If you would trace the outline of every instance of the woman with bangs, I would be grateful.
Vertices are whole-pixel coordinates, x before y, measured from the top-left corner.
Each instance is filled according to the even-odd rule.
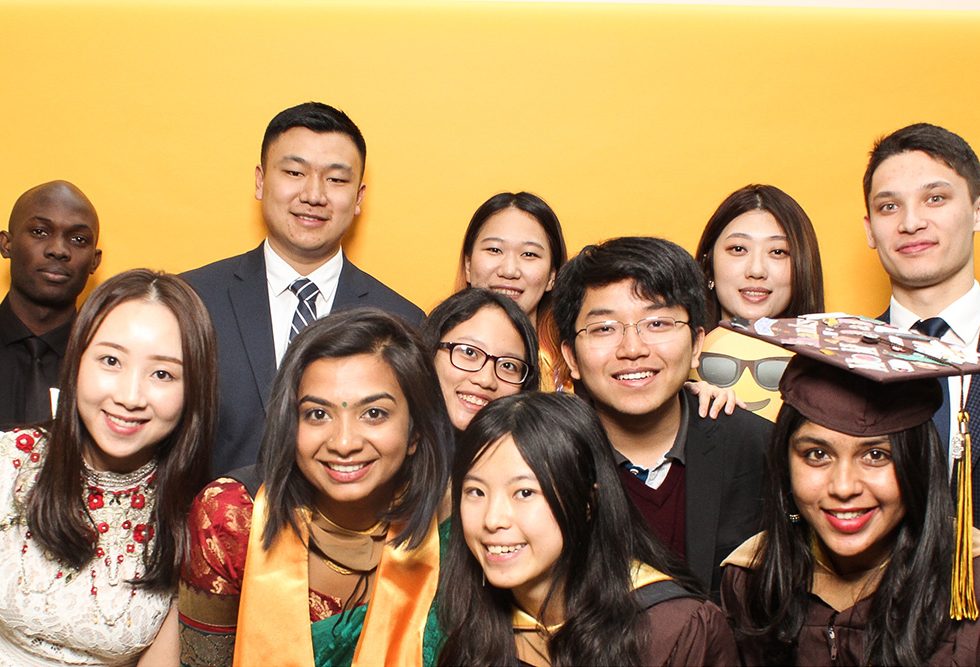
[[[611,446],[594,412],[580,398],[556,393],[532,392],[500,399],[479,412],[461,438],[452,471],[452,531],[440,578],[440,619],[447,634],[439,665],[727,665],[736,663],[735,642],[721,612],[698,591],[697,584],[669,552],[645,531],[643,522],[625,496],[616,473]]]

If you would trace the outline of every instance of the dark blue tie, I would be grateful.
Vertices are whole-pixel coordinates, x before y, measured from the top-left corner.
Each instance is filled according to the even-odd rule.
[[[316,285],[307,278],[300,277],[288,287],[298,298],[298,303],[292,321],[289,337],[289,343],[306,326],[316,320],[316,306],[315,301],[319,291]]]
[[[942,442],[948,454],[948,450],[950,435],[949,429],[950,409],[949,389],[948,382],[945,378],[941,378],[940,383],[943,395],[943,402],[941,408],[934,414],[933,419]],[[920,333],[936,338],[941,338],[950,328],[949,324],[939,316],[917,321],[911,328]]]

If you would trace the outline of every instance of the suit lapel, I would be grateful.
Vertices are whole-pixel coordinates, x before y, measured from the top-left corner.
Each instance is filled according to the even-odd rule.
[[[236,320],[238,330],[242,340],[264,409],[276,374],[275,351],[272,329],[265,264],[262,245],[256,249],[244,255],[235,275],[237,279],[229,288],[229,297]]]
[[[335,295],[331,312],[336,312],[346,309],[358,307],[362,303],[362,299],[367,296],[369,289],[367,282],[364,278],[364,273],[350,262],[348,258],[344,255],[342,269],[338,281],[337,291]]]
[[[715,420],[698,418],[696,405],[689,405],[688,437],[685,447],[686,469],[686,527],[686,551],[688,564],[692,572],[709,588],[712,583],[723,480],[724,462],[721,458],[722,450],[714,436]]]

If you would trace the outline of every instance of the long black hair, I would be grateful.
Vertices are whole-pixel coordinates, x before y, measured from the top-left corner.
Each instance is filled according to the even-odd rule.
[[[259,453],[259,463],[268,493],[268,515],[263,540],[266,549],[270,548],[279,532],[288,526],[299,532],[297,509],[312,506],[314,490],[295,463],[298,424],[297,391],[304,372],[314,362],[320,359],[341,358],[362,354],[376,354],[391,368],[408,403],[411,422],[409,441],[417,443],[416,452],[407,458],[395,480],[396,487],[401,489],[384,519],[401,522],[403,527],[391,542],[414,549],[424,540],[446,488],[453,444],[453,435],[431,357],[418,335],[400,319],[375,309],[361,308],[331,314],[311,324],[298,334],[287,349],[274,383],[268,407],[266,425]]]
[[[934,425],[931,421],[888,436],[905,515],[897,532],[890,559],[872,600],[863,665],[919,665],[928,661],[948,628],[954,509],[948,486],[946,457],[942,451]],[[798,513],[793,501],[789,469],[790,440],[806,420],[795,408],[784,402],[777,419],[768,454],[763,522],[765,531],[744,598],[737,601],[736,638],[760,644],[774,664],[793,664],[795,642],[805,620],[814,567],[811,545],[813,531],[805,521],[793,525],[786,516]]]
[[[34,536],[54,558],[78,569],[95,557],[98,533],[82,501],[84,484],[83,455],[92,440],[77,410],[79,366],[84,353],[106,316],[123,302],[138,301],[160,304],[172,312],[180,325],[184,390],[182,415],[174,430],[155,445],[157,490],[153,516],[156,528],[144,575],[132,584],[163,591],[176,585],[180,566],[190,545],[186,519],[191,501],[210,478],[208,465],[216,411],[215,336],[210,317],[197,294],[180,277],[137,268],[112,277],[94,290],[79,312],[70,335],[61,372],[57,415],[52,425],[45,458],[27,505],[27,522]]]
[[[483,584],[481,567],[464,542],[460,510],[463,477],[494,443],[509,435],[536,477],[563,536],[562,552],[552,567],[552,582],[538,618],[545,618],[548,604],[562,604],[564,624],[547,642],[552,665],[628,665],[642,663],[640,651],[645,635],[641,609],[632,595],[631,564],[638,560],[669,574],[693,591],[698,587],[670,553],[645,531],[644,523],[626,497],[617,474],[611,446],[594,412],[580,398],[567,394],[530,392],[497,399],[477,414],[462,437],[452,470],[452,530],[447,554],[440,571],[439,616],[447,635],[439,661],[443,665],[514,665],[517,661],[512,625],[513,601],[510,591]],[[563,600],[553,599],[559,589]]]

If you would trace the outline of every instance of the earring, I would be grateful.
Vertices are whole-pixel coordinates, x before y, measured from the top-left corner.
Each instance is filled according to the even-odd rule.
[[[486,588],[485,587],[486,585],[486,581],[485,570],[484,572],[481,568],[482,582],[482,587]]]
[[[707,284],[707,287],[709,291],[714,289],[715,285],[715,283],[713,280],[709,280]]]
[[[801,521],[801,515],[796,513],[787,513],[787,517],[791,524],[799,524]]]

